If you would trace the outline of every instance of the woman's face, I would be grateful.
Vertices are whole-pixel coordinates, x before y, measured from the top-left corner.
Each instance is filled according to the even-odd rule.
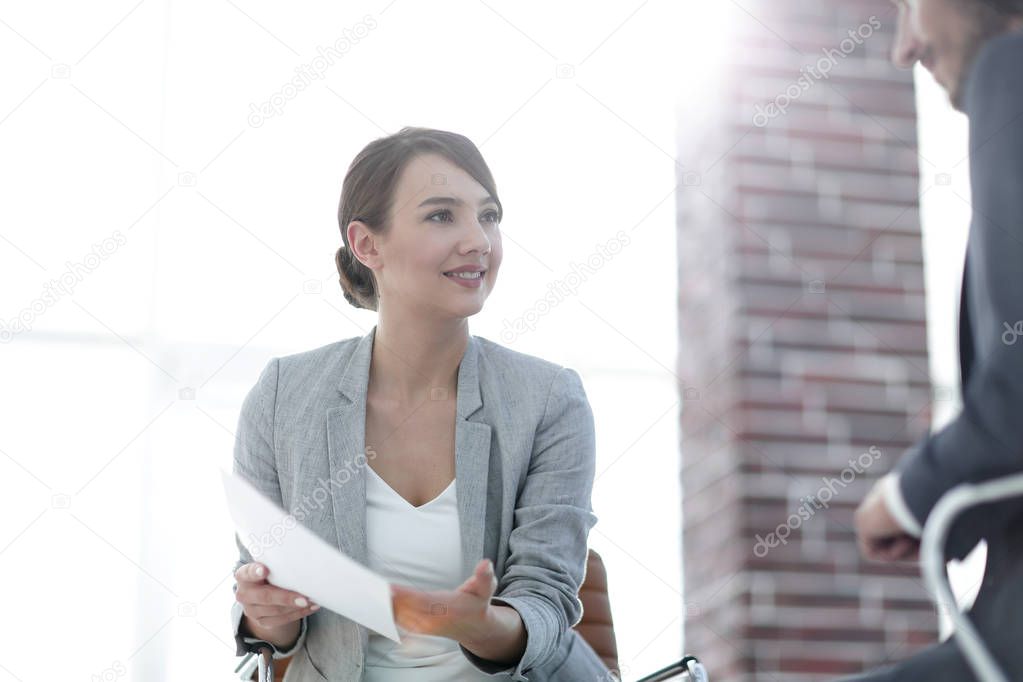
[[[502,257],[498,205],[484,188],[466,172],[440,155],[425,154],[412,159],[403,170],[394,192],[388,228],[382,234],[372,235],[373,245],[363,260],[374,271],[380,297],[379,308],[405,307],[447,318],[466,318],[479,312],[495,284]],[[367,229],[353,235],[350,226],[350,243]],[[358,243],[355,251],[363,254]]]

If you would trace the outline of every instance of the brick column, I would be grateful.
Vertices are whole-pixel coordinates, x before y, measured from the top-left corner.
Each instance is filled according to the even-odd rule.
[[[903,658],[936,637],[936,619],[915,565],[897,567],[867,563],[858,558],[851,515],[866,491],[926,429],[931,412],[919,219],[915,107],[911,72],[896,70],[886,61],[894,30],[894,12],[888,0],[743,0],[729,5],[727,61],[711,86],[682,99],[680,108],[679,271],[679,374],[685,399],[682,418],[682,467],[687,651],[702,657],[715,680],[822,680]]]

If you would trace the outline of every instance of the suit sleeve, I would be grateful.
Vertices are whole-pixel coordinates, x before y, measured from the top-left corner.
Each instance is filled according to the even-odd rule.
[[[261,493],[279,506],[283,506],[279,480],[276,468],[274,437],[274,423],[279,365],[279,358],[273,358],[264,369],[256,383],[247,394],[241,407],[236,434],[233,463],[233,472],[254,485]],[[231,616],[237,656],[243,655],[247,650],[245,645],[259,640],[239,635],[239,627],[243,612],[241,604],[234,601]],[[302,617],[299,637],[294,646],[286,651],[279,651],[274,646],[274,659],[292,656],[302,645],[307,631],[307,618]],[[252,562],[253,558],[236,533],[235,541],[239,551],[239,559],[235,564],[233,571],[245,564]],[[236,582],[233,587],[237,590]]]
[[[581,619],[582,607],[577,595],[585,572],[588,533],[597,520],[591,508],[591,494],[595,472],[595,440],[593,416],[578,373],[563,367],[553,380],[542,420],[536,431],[528,473],[514,512],[514,528],[510,534],[508,562],[491,603],[513,607],[521,617],[527,633],[527,643],[523,656],[515,666],[509,667],[485,661],[462,647],[463,653],[479,669],[488,673],[509,672],[512,680],[527,680],[526,673],[550,661],[560,647],[570,628]]]
[[[1023,471],[1023,332],[1023,295],[1023,69],[1023,38],[1005,35],[987,44],[973,65],[966,92],[966,105],[970,120],[972,219],[968,250],[968,305],[975,360],[968,384],[963,387],[963,408],[959,416],[944,429],[920,442],[899,462],[900,487],[908,507],[922,526],[941,495],[960,483],[977,483]],[[986,523],[1003,522],[1021,508],[1018,502],[1008,502],[988,511]]]

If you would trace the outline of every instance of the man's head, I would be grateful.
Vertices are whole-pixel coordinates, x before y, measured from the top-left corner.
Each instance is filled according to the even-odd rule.
[[[965,82],[974,59],[985,43],[992,38],[1007,32],[1023,29],[1023,0],[893,0],[899,11],[898,28],[891,59],[898,65],[909,69],[918,61],[931,72],[937,81],[948,93],[953,106],[962,111]]]

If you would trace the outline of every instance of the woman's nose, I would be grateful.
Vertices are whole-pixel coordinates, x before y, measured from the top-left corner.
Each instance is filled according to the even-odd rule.
[[[484,226],[478,220],[474,220],[469,223],[468,232],[462,242],[462,253],[470,253],[474,251],[478,251],[482,254],[486,254],[490,252],[491,246],[490,240],[486,233]]]

